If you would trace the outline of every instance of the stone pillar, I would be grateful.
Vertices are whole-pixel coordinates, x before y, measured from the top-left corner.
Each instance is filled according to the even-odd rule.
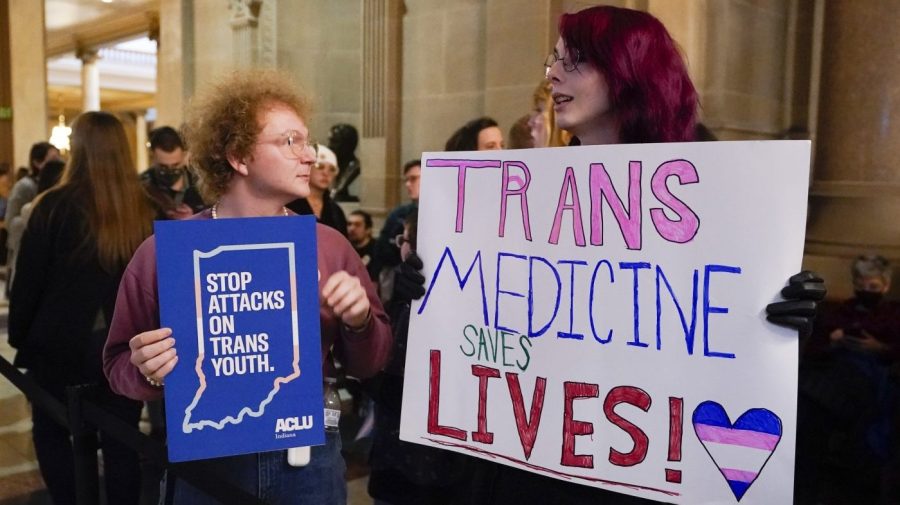
[[[0,36],[9,38],[10,66],[9,64],[12,95],[11,111],[13,138],[14,167],[27,166],[30,147],[35,142],[49,138],[48,124],[43,2],[37,2],[30,0],[8,0],[9,31],[0,32]]]
[[[184,121],[185,106],[194,90],[194,43],[193,0],[160,0],[157,45],[157,86],[156,101],[157,115],[156,124],[177,127]]]
[[[872,0],[865,2],[846,0],[830,0],[824,4],[821,77],[819,92],[816,162],[811,195],[806,247],[806,264],[822,272],[829,282],[829,295],[839,299],[851,293],[848,270],[852,257],[865,252],[880,253],[896,263],[900,262],[900,226],[897,219],[900,214],[900,173],[895,164],[900,155],[900,51],[900,33],[896,26],[896,16],[885,14],[897,11],[897,0]]]
[[[237,68],[255,67],[259,57],[258,34],[259,17],[262,6],[262,0],[229,0],[229,8],[232,12],[230,21],[233,32],[234,62]]]
[[[12,120],[12,82],[8,72],[4,72],[0,77],[0,166],[6,165],[11,172],[15,171],[14,158]],[[9,0],[0,0],[0,68],[7,69],[11,68],[10,59],[10,40],[8,34],[10,33]],[[8,191],[8,188],[0,188],[0,190]]]
[[[100,110],[100,77],[97,62],[99,58],[97,49],[91,49],[81,48],[76,52],[76,56],[82,61],[82,110],[83,112]]]
[[[147,124],[145,115],[146,111],[140,110],[135,113],[135,165],[137,173],[142,173],[149,167],[148,156],[148,149],[147,145],[148,139]]]
[[[486,59],[484,63],[485,86],[484,113],[497,121],[504,132],[504,137],[508,137],[509,129],[517,119],[531,111],[534,88],[545,79],[543,63],[545,57],[552,49],[558,37],[556,27],[559,15],[549,3],[530,0],[488,0],[484,18]]]
[[[402,162],[400,156],[401,131],[400,126],[402,74],[401,66],[402,54],[402,21],[404,9],[402,0],[362,0],[362,51],[362,126],[360,148],[360,162],[362,167],[360,196],[361,206],[377,216],[382,216],[400,201],[400,173]]]

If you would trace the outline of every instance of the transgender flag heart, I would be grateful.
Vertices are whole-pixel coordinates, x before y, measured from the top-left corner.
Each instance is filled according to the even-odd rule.
[[[741,499],[762,471],[780,441],[782,433],[782,424],[780,418],[767,409],[757,408],[746,411],[732,425],[724,408],[718,403],[711,401],[704,401],[694,410],[692,421],[696,435],[715,464],[725,478],[737,500]]]

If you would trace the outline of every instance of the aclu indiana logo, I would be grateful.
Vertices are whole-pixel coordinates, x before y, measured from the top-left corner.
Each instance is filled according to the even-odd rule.
[[[313,415],[305,415],[307,416],[296,417],[278,418],[276,422],[275,431],[275,438],[277,439],[292,438],[297,436],[294,432],[298,431],[311,429],[313,426]]]

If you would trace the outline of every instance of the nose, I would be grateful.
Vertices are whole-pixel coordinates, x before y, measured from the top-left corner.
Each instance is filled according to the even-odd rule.
[[[558,69],[558,68],[562,66],[562,60],[555,60],[550,66],[545,68],[545,78],[552,82],[557,82],[561,79],[561,74]]]
[[[315,150],[310,146],[303,150],[302,154],[300,157],[300,161],[305,164],[313,166],[317,162]]]

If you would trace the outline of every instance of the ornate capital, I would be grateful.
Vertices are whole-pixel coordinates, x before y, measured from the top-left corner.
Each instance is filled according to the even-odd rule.
[[[261,11],[263,0],[229,0],[229,8],[232,12],[230,23],[233,28],[252,27],[256,27],[258,24],[260,11]]]
[[[76,50],[76,57],[81,60],[83,64],[88,64],[95,63],[99,57],[98,49],[78,46]]]
[[[158,13],[148,13],[148,38],[153,41],[159,44],[160,30],[160,22]]]

